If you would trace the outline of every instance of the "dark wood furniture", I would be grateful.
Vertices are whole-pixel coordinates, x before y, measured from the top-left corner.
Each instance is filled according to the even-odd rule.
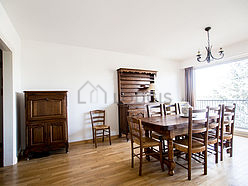
[[[146,112],[146,107],[145,109],[146,104],[149,104],[149,102],[154,101],[154,94],[155,94],[154,90],[149,89],[150,85],[155,83],[155,77],[157,72],[155,71],[148,70],[132,69],[121,68],[117,70],[118,82],[118,104],[119,126],[119,134],[120,138],[124,133],[126,136],[128,140],[129,127],[128,126],[127,116],[129,115],[129,111],[138,110]]]
[[[141,110],[129,110],[128,113],[129,114],[128,117],[143,118],[144,118],[145,114],[145,111]]]
[[[177,115],[178,113],[178,108],[176,108],[180,105],[177,103],[173,104],[169,104],[169,105],[165,103],[163,105],[164,113],[165,117],[167,115]],[[181,138],[181,136],[176,136],[176,140],[177,139]],[[165,146],[164,147],[165,149]]]
[[[147,113],[148,117],[160,116],[164,115],[163,114],[162,104],[156,104],[152,105],[147,105]]]
[[[228,153],[230,153],[230,157],[232,157],[233,151],[233,136],[234,132],[235,114],[236,106],[235,102],[232,106],[228,106],[222,105],[222,111],[220,135],[221,151],[221,161],[223,161],[224,148],[226,148]]]
[[[189,108],[188,130],[188,132],[186,138],[182,139],[178,139],[174,141],[174,145],[175,149],[182,152],[186,154],[187,156],[188,167],[186,167],[178,163],[176,164],[180,165],[185,168],[188,169],[188,180],[191,180],[191,162],[193,154],[200,153],[204,152],[204,175],[207,175],[207,156],[208,136],[209,116],[209,108],[200,110],[194,110],[191,108]],[[191,138],[193,134],[203,134],[204,136],[203,141],[199,141]],[[200,114],[198,113],[204,114],[203,117],[197,117],[193,119],[192,114],[195,113]]]
[[[219,144],[219,139],[221,119],[221,110],[222,108],[220,104],[218,107],[210,107],[209,110],[209,123],[208,140],[208,151],[213,152],[215,155],[215,162],[218,163],[219,156],[219,152],[218,148]],[[204,142],[204,134],[199,134],[199,133],[193,135],[193,139],[195,139],[201,142]]]
[[[174,175],[175,162],[174,161],[173,156],[174,158],[173,145],[173,138],[178,135],[184,135],[187,133],[187,129],[188,119],[186,118],[181,117],[178,115],[170,115],[166,116],[159,116],[147,118],[141,118],[142,124],[144,128],[146,137],[149,137],[149,131],[154,131],[160,134],[162,134],[167,141],[168,149],[168,158],[164,158],[163,161],[167,166],[168,168],[168,174],[170,175]]]
[[[65,148],[68,153],[68,137],[67,114],[67,91],[25,91],[25,114],[26,136],[26,147],[25,154],[28,158],[33,152],[41,152],[59,149],[60,148]]]
[[[147,115],[148,117],[163,116],[163,113],[162,104],[156,103],[158,104],[148,105],[146,106],[147,110]],[[163,137],[164,136],[154,131],[150,131],[150,137],[151,137],[158,140],[162,143],[163,151],[164,153],[166,149],[165,148],[165,142]]]
[[[167,166],[168,168],[168,174],[170,175],[174,175],[175,162],[173,158],[174,157],[173,144],[173,140],[176,136],[180,136],[188,134],[188,118],[181,117],[180,115],[169,115],[165,116],[159,116],[148,118],[149,117],[143,118],[141,118],[142,124],[144,128],[146,137],[149,137],[149,131],[154,131],[158,133],[163,135],[163,137],[167,140],[168,152],[168,158],[164,158],[163,161]],[[157,158],[159,157],[157,156],[153,156]],[[195,119],[194,117],[193,120]]]
[[[151,138],[145,137],[143,134],[143,128],[141,124],[141,120],[137,118],[128,117],[128,121],[130,130],[131,138],[131,155],[132,161],[131,166],[133,169],[134,165],[134,158],[135,156],[139,158],[140,159],[139,176],[143,175],[142,174],[142,170],[143,156],[147,156],[152,155],[150,152],[143,149],[153,147],[159,146],[159,158],[161,166],[162,171],[164,171],[164,165],[162,161],[162,146],[161,142],[156,141]],[[135,149],[139,149],[139,153],[135,153]],[[134,146],[135,143],[138,146]]]
[[[169,104],[171,105],[163,104],[164,112],[165,115],[177,115],[178,113],[177,103],[173,104]]]
[[[111,145],[111,137],[110,126],[106,125],[105,122],[105,110],[92,110],[94,111],[90,111],[91,121],[92,125],[93,143],[95,143],[95,149],[97,146],[97,138],[100,137],[101,137],[103,142],[104,142],[104,136],[108,136],[110,145]]]

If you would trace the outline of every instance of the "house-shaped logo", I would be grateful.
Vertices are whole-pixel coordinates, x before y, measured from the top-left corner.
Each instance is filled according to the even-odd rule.
[[[107,104],[107,93],[99,84],[96,86],[93,85],[90,81],[86,81],[83,85],[78,91],[78,102],[79,104],[96,103],[103,103]]]

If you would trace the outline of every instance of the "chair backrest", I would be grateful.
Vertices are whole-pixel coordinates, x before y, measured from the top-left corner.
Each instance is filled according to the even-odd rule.
[[[174,104],[169,105],[163,104],[164,110],[164,114],[167,115],[177,115],[178,113],[177,104],[176,103]]]
[[[131,117],[140,118],[144,118],[145,114],[145,111],[144,110],[140,110],[137,109],[133,110],[128,110],[128,116]]]
[[[222,111],[221,124],[221,130],[227,130],[224,132],[228,132],[233,135],[234,131],[235,115],[236,108],[236,104],[235,103],[231,106],[225,106],[223,103],[222,107]],[[231,126],[231,131],[230,128],[230,124]],[[226,125],[226,129],[225,127]]]
[[[92,126],[93,127],[97,125],[104,125],[105,123],[105,110],[92,110],[94,111],[90,111],[91,120]]]
[[[189,110],[188,130],[188,149],[191,150],[192,148],[192,134],[204,133],[204,144],[206,147],[207,149],[208,137],[208,133],[209,115],[209,107],[208,107],[205,109],[192,109],[192,107],[190,107]],[[195,115],[195,114],[197,114],[196,118]]]
[[[220,127],[221,123],[221,117],[222,107],[223,106],[219,105],[216,107],[209,107],[209,129],[213,129],[219,127]]]
[[[142,132],[143,130],[141,122],[141,120],[137,118],[132,117],[128,117],[128,121],[131,137],[131,141],[137,143],[135,144],[139,144],[142,148],[142,140],[143,132]]]
[[[147,113],[148,117],[161,116],[163,115],[162,106],[162,104],[159,104],[155,105],[147,105]]]

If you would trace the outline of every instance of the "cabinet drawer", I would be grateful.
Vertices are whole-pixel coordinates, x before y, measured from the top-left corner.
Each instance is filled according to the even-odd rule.
[[[53,94],[55,95],[31,95],[26,98],[26,114],[27,120],[31,121],[38,120],[51,119],[62,118],[66,118],[66,95],[61,94],[59,95]]]

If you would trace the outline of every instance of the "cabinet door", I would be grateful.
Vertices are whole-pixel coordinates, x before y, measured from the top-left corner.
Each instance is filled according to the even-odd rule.
[[[66,121],[56,121],[54,122],[50,122],[48,125],[48,138],[49,144],[64,143],[67,141],[67,131],[66,129],[67,125]]]
[[[28,143],[28,147],[38,147],[45,146],[47,142],[46,139],[46,134],[47,128],[46,130],[46,125],[41,123],[35,123],[37,124],[33,124],[27,125],[27,132],[28,140],[27,138]]]
[[[127,135],[128,133],[128,120],[127,122],[128,111],[127,113],[128,109],[127,105],[119,105],[119,132],[120,134],[119,134],[121,137],[121,134],[125,134]]]
[[[26,98],[27,120],[30,121],[38,120],[51,119],[60,119],[64,118],[65,119],[67,115],[66,104],[66,95],[59,95],[53,94],[45,95],[47,94],[42,94],[40,95],[31,95]]]

